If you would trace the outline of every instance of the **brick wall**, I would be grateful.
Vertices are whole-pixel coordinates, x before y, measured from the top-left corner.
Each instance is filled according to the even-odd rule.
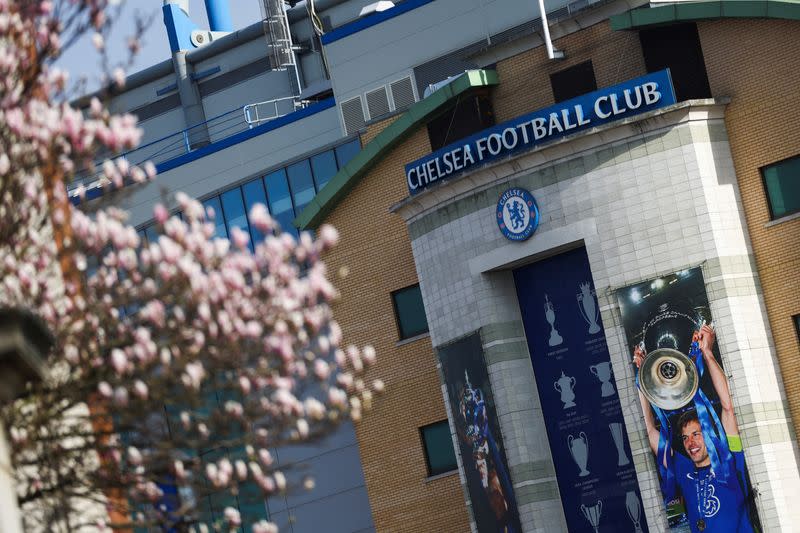
[[[398,336],[390,292],[418,283],[406,225],[399,216],[389,214],[389,207],[407,196],[403,168],[405,163],[431,151],[425,129],[419,131],[377,165],[339,205],[326,221],[334,225],[341,234],[341,244],[326,257],[329,270],[335,277],[343,267],[349,270],[348,276],[335,280],[342,297],[335,305],[335,315],[342,325],[346,343],[373,344],[378,352],[378,363],[369,376],[386,381],[386,392],[377,399],[373,408],[356,427],[365,478],[376,529],[382,532],[463,532],[469,530],[469,519],[457,473],[428,481],[419,427],[447,419],[433,351],[428,337],[397,346]],[[391,119],[369,127],[363,139],[365,144],[390,123]]]
[[[742,201],[759,273],[776,350],[795,428],[800,426],[800,347],[792,316],[800,313],[800,218],[770,225],[770,215],[760,170],[763,166],[800,154],[800,91],[798,87],[800,74],[800,23],[795,21],[763,20],[722,20],[699,23],[698,27],[712,93],[715,97],[728,96],[732,99],[726,113],[726,124]]]

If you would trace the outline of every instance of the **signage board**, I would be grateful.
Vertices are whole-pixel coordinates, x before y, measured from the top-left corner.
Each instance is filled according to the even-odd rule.
[[[674,104],[676,99],[669,71],[666,69],[615,85],[594,91],[494,126],[442,148],[405,166],[405,173],[410,194],[414,195],[441,181],[449,179],[482,165],[520,151],[526,150],[576,132]]]

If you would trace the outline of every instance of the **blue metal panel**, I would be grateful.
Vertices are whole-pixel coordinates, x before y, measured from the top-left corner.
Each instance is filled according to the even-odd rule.
[[[171,51],[176,52],[180,50],[189,50],[195,48],[191,41],[191,32],[199,28],[189,18],[187,14],[176,4],[167,4],[162,7],[162,11],[170,45]]]
[[[669,70],[667,69],[598,90],[510,120],[451,144],[405,166],[409,194],[413,195],[440,181],[446,180],[483,165],[525,150],[529,150],[550,141],[604,124],[675,104],[676,100]]]

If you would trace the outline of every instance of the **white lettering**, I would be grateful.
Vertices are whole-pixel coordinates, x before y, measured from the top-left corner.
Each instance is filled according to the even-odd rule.
[[[632,93],[631,89],[626,89],[623,91],[625,99],[626,104],[628,109],[636,109],[641,106],[642,103],[641,86],[635,86],[633,93],[635,93],[636,99],[635,103],[633,102],[631,97]]]
[[[547,135],[547,131],[545,125],[546,119],[542,117],[537,117],[530,122],[532,126],[535,140],[539,140]]]
[[[417,177],[416,168],[411,168],[407,174],[407,180],[410,190],[416,190],[420,185]],[[417,179],[412,180],[412,175]]]
[[[618,96],[615,92],[610,95],[612,110],[613,114],[616,115],[624,113],[626,110],[624,107],[620,109],[618,105]]]
[[[657,102],[661,99],[662,94],[658,90],[658,84],[654,82],[649,82],[642,85],[642,89],[646,105],[650,105]]]
[[[575,112],[577,120],[578,125],[581,126],[588,124],[592,121],[584,118],[584,111],[582,105],[578,104],[575,107]]]
[[[460,149],[455,149],[451,152],[452,154],[455,168],[458,170],[462,169],[465,166],[461,163],[460,156]]]
[[[528,127],[530,123],[526,122],[515,126],[521,131],[523,139],[523,144],[528,144],[529,142],[529,138],[527,128]]]
[[[475,163],[474,157],[473,156],[471,152],[471,148],[470,145],[465,145],[464,148],[464,165],[465,167],[468,163],[470,165]]]
[[[428,178],[428,174],[426,165],[424,164],[417,167],[416,172],[418,177],[419,185],[423,186],[427,185],[430,181]]]
[[[600,106],[602,101],[608,101],[608,96],[601,96],[596,99],[594,106],[595,113],[599,118],[603,119],[607,118],[611,116],[611,112],[606,113],[602,111]]]
[[[506,150],[513,150],[516,146],[518,141],[518,137],[515,128],[506,128],[502,134],[502,139],[503,145]],[[510,140],[508,139],[510,135]]]
[[[563,122],[565,130],[568,130],[573,129],[578,126],[574,123],[570,123],[569,118],[569,111],[567,108],[563,108],[561,112]]]
[[[434,169],[435,164],[434,160],[429,160],[426,164],[425,166],[427,167],[428,183],[435,181],[438,177],[439,176],[434,173],[435,167]]]
[[[478,159],[482,161],[484,158],[484,152],[486,149],[486,145],[487,139],[484,137],[480,138],[476,141],[476,142],[478,153]]]
[[[560,133],[564,131],[562,126],[560,122],[559,123],[559,118],[557,113],[554,112],[550,114],[549,120],[548,135],[553,135],[554,130],[556,130]]]
[[[445,166],[445,174],[449,174],[453,171],[454,167],[453,160],[453,155],[455,151],[444,153],[443,158],[443,162]]]
[[[488,148],[491,155],[495,155],[499,154],[502,148],[502,142],[501,137],[498,133],[494,133],[488,136]]]

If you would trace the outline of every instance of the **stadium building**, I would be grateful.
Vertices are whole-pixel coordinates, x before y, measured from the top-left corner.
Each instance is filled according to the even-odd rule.
[[[407,0],[400,2],[308,0],[293,7],[264,0],[264,22],[233,32],[224,3],[208,0],[210,31],[194,27],[182,2],[166,2],[164,13],[173,57],[129,78],[124,91],[113,97],[112,110],[137,112],[145,132],[143,146],[127,155],[134,163],[153,158],[160,172],[156,182],[102,195],[90,186],[87,206],[109,202],[126,207],[146,238],[154,203],[182,189],[216,210],[219,236],[235,225],[249,231],[246,210],[261,201],[288,231],[313,230],[324,222],[337,226],[343,241],[326,259],[342,296],[335,309],[347,342],[376,345],[380,358],[372,374],[385,380],[388,390],[364,420],[319,445],[278,452],[280,462],[307,461],[319,480],[313,492],[271,499],[244,514],[270,517],[286,531],[732,531],[792,531],[800,516],[791,496],[800,490],[796,426],[800,419],[800,119],[794,111],[800,106],[800,4],[789,0],[683,2],[593,1],[548,2],[545,21],[531,0]],[[210,494],[206,513],[221,511]]]

